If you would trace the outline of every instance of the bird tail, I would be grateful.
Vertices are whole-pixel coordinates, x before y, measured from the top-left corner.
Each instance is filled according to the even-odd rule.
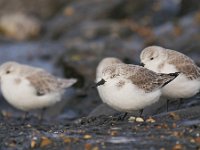
[[[176,73],[163,74],[159,74],[163,77],[164,76],[165,77],[164,80],[162,87],[163,87],[172,81],[177,77],[179,76],[180,72],[174,72]]]
[[[67,88],[71,86],[77,82],[77,79],[73,78],[69,78],[71,79],[59,79],[61,84],[62,89],[63,88]]]

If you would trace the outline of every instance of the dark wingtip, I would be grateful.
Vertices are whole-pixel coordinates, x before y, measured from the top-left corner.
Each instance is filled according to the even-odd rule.
[[[177,77],[180,73],[181,72],[176,72],[174,73],[169,73],[170,77],[171,76]]]
[[[169,83],[177,77],[181,72],[176,72],[174,73],[169,73],[168,75],[175,77],[174,78],[164,83],[162,87],[163,87]]]

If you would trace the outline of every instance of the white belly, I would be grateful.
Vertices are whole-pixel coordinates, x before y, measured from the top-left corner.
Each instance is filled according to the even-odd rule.
[[[119,80],[115,80],[113,79],[111,80],[106,82],[105,84],[98,87],[98,91],[101,98],[103,102],[108,104],[111,107],[119,111],[130,112],[130,111],[139,110],[144,108],[154,103],[159,100],[160,94],[161,96],[161,91],[159,90],[149,93],[145,93],[145,92],[139,89],[131,83],[125,83],[125,84],[122,88],[118,88],[116,85]]]
[[[187,98],[191,97],[195,95],[199,92],[200,88],[200,79],[192,80],[187,79],[183,74],[180,74],[178,77],[164,87],[163,86],[162,92],[164,97],[165,96],[171,98],[177,99],[182,98]]]
[[[1,84],[1,87],[2,93],[5,99],[13,106],[21,110],[26,111],[33,109],[43,108],[52,105],[58,101],[62,100],[61,99],[62,92],[56,92],[44,95],[45,96],[37,96],[36,93],[35,89],[31,86],[30,85],[29,81],[24,79],[22,80],[21,80],[20,84],[16,84],[14,81],[15,77],[10,77],[5,80],[4,78]]]
[[[189,80],[184,74],[180,74],[178,77],[164,87],[162,91],[163,95],[164,96],[175,99],[186,98],[187,98],[191,97],[195,95],[199,92],[200,88],[200,78],[195,80]],[[178,70],[172,65],[166,64],[162,70],[160,70],[160,72],[165,73],[169,73],[178,72]]]

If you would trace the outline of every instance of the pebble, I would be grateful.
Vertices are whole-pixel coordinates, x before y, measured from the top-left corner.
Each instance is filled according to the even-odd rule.
[[[144,119],[140,117],[137,117],[136,120],[136,122],[144,122]]]
[[[144,122],[144,119],[140,117],[135,117],[131,116],[128,120],[130,122],[135,122],[133,121],[140,122]]]
[[[86,134],[86,136],[85,134],[83,138],[86,139],[91,139],[93,137],[90,135]]]
[[[3,15],[0,19],[0,30],[6,37],[17,40],[18,41],[26,40],[32,38],[37,37],[40,33],[42,27],[41,26],[41,22],[36,18],[32,16],[26,14],[20,13],[16,13],[14,14],[7,14]]]
[[[129,117],[128,121],[130,122],[134,122],[136,119],[137,118],[132,116],[130,117]]]
[[[154,120],[156,119],[154,119],[151,117],[150,117],[145,121],[151,123],[157,122]]]

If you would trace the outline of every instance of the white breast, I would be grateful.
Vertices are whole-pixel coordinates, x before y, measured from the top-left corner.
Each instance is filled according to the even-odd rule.
[[[145,108],[145,107],[154,103],[159,100],[160,94],[161,96],[161,92],[160,90],[156,90],[150,93],[146,93],[142,90],[140,89],[136,86],[131,83],[132,82],[127,81],[124,86],[120,88],[116,86],[120,79],[118,78],[119,79],[115,79],[107,80],[105,84],[98,87],[98,91],[101,98],[104,103],[106,103],[113,108],[119,111],[123,111],[128,112]]]

